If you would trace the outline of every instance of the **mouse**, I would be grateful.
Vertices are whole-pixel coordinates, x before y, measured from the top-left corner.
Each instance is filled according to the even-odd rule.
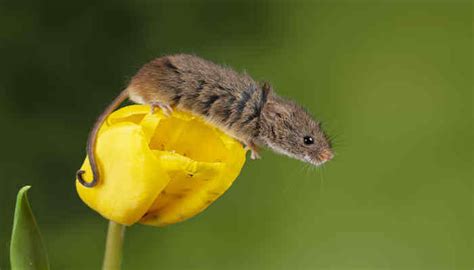
[[[143,65],[131,79],[128,85],[110,104],[98,118],[89,134],[86,149],[91,167],[93,179],[88,182],[83,178],[84,170],[79,170],[76,174],[78,180],[84,187],[94,187],[101,179],[94,152],[98,131],[109,114],[128,98],[134,103],[150,105],[151,112],[159,108],[167,115],[171,114],[174,109],[184,111],[200,116],[207,122],[219,128],[225,133],[243,143],[251,153],[251,159],[260,159],[259,151],[261,147],[266,147],[277,153],[318,166],[332,159],[334,155],[329,138],[321,127],[321,122],[316,120],[301,106],[295,102],[280,96],[275,92],[269,83],[265,82],[260,83],[251,78],[247,73],[240,73],[229,67],[217,64],[194,55],[186,54],[177,54],[157,58]]]

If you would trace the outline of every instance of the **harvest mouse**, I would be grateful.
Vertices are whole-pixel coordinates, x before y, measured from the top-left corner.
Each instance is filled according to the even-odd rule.
[[[167,114],[171,113],[174,108],[198,115],[246,145],[252,152],[252,158],[258,158],[258,146],[266,146],[278,153],[316,165],[320,165],[333,158],[330,141],[321,128],[320,123],[312,118],[302,107],[295,103],[278,96],[267,83],[259,84],[246,74],[241,74],[230,68],[221,66],[192,55],[178,54],[157,58],[144,65],[131,80],[127,88],[121,92],[99,117],[89,135],[87,146],[87,151],[94,179],[90,183],[83,179],[84,170],[77,171],[77,179],[84,187],[93,187],[98,183],[100,176],[94,152],[98,130],[110,113],[114,110],[127,98],[137,103],[151,105],[152,110],[157,107],[161,108]]]

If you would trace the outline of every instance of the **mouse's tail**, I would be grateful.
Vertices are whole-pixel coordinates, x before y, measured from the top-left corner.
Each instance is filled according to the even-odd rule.
[[[79,183],[88,188],[93,187],[99,182],[100,176],[97,165],[94,152],[96,144],[97,135],[100,128],[109,114],[113,112],[122,102],[126,100],[129,95],[127,88],[120,93],[98,118],[89,134],[86,151],[88,156],[93,176],[92,181],[88,182],[84,180],[83,175],[85,172],[84,170],[80,170],[76,172],[77,179]]]

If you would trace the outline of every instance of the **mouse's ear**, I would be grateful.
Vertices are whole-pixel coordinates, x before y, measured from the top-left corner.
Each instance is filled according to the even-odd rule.
[[[264,92],[265,96],[268,96],[269,93],[273,91],[270,84],[266,81],[264,81],[262,85],[262,91]]]

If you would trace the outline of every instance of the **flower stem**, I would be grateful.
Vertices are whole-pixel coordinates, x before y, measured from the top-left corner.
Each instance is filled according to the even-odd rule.
[[[113,221],[109,221],[105,251],[102,269],[105,270],[119,270],[121,267],[123,242],[125,230],[125,226],[114,222]]]

